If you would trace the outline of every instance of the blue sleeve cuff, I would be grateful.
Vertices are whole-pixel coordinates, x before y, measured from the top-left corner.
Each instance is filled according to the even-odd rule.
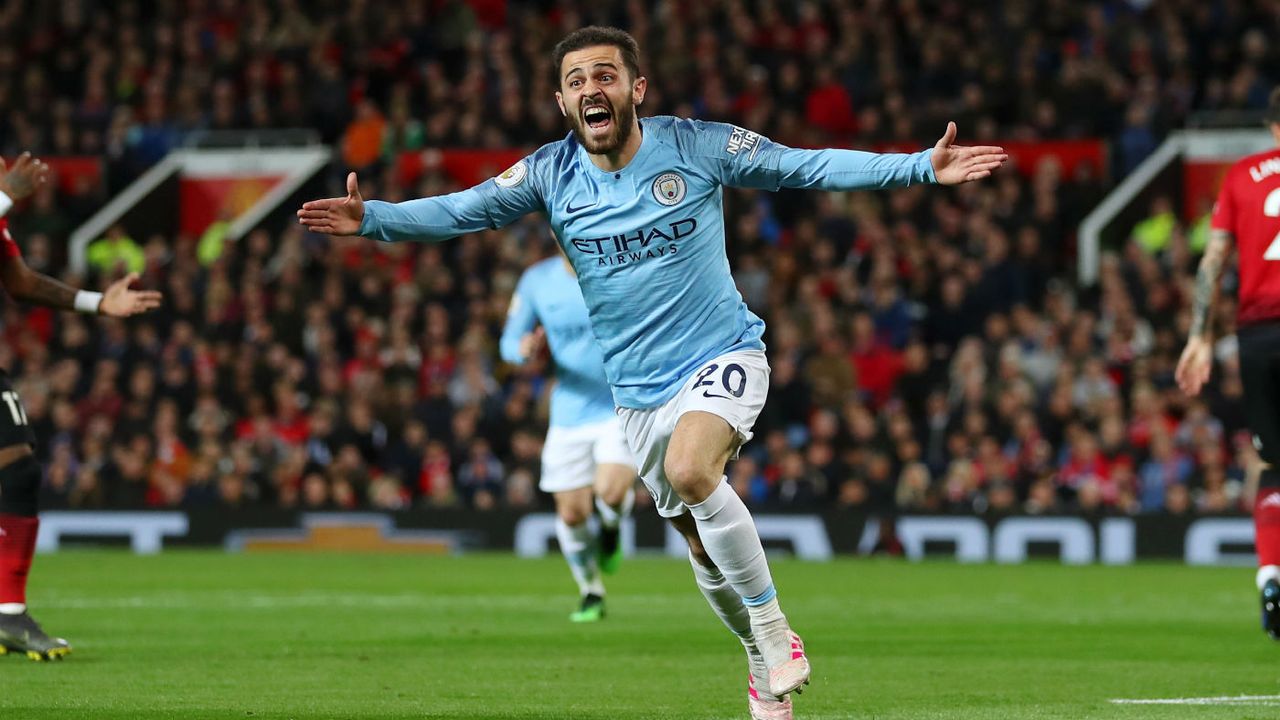
[[[922,172],[925,181],[933,184],[937,184],[936,173],[932,163],[933,147],[921,152],[922,157],[921,161],[923,165]]]
[[[500,342],[500,354],[504,362],[517,366],[525,364],[527,359],[520,354],[519,349],[519,340],[509,341],[504,337]]]
[[[357,235],[364,237],[371,237],[376,233],[377,223],[375,216],[374,201],[364,201],[364,212]]]

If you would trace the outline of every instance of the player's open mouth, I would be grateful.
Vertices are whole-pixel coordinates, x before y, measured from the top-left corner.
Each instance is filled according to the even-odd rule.
[[[583,119],[586,125],[594,130],[602,130],[607,129],[611,122],[611,113],[608,108],[601,106],[592,106],[587,108],[583,112]]]

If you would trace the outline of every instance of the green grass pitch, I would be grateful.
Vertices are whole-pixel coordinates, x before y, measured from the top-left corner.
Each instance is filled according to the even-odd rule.
[[[0,658],[0,718],[41,718],[208,718],[713,719],[746,717],[745,664],[740,647],[705,606],[684,563],[663,559],[629,560],[609,583],[609,618],[597,626],[574,626],[565,619],[574,602],[571,580],[559,558],[531,561],[504,556],[248,555],[178,551],[147,558],[106,551],[79,551],[39,557],[32,578],[31,606],[48,630],[72,640],[76,652],[62,663],[34,663],[15,655]],[[829,564],[776,561],[773,569],[784,609],[805,639],[815,670],[813,684],[796,702],[796,718],[960,719],[977,718],[1276,718],[1280,700],[1212,701],[1197,705],[1117,705],[1110,699],[1276,696],[1280,691],[1280,648],[1259,631],[1252,570],[1153,565],[1131,567],[991,566],[844,560]]]

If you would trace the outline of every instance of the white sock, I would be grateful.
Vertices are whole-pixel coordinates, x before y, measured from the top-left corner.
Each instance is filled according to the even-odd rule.
[[[609,529],[617,529],[622,519],[629,516],[634,505],[635,495],[634,487],[627,490],[620,506],[614,508],[603,501],[598,495],[595,499],[595,505],[603,526]]]
[[[26,605],[23,603],[0,603],[0,614],[11,615],[19,615],[26,611]]]
[[[1256,585],[1258,590],[1261,591],[1269,580],[1275,580],[1280,583],[1280,566],[1274,565],[1266,565],[1259,568],[1256,575]]]
[[[741,598],[718,569],[705,567],[690,553],[689,557],[697,585],[713,610],[731,632],[735,634],[742,643],[747,654],[749,668],[754,678],[756,692],[766,700],[779,700],[769,692],[769,671],[762,654],[757,646],[752,632],[750,616]]]
[[[713,610],[726,626],[732,632],[746,645],[754,645],[749,615],[742,599],[717,568],[707,568],[697,561],[690,552],[689,557],[697,585]]]
[[[557,518],[556,527],[557,538],[562,552],[568,563],[581,595],[594,594],[600,596],[604,596],[604,588],[597,564],[593,544],[593,535],[589,523],[584,522],[576,526],[569,526],[561,519]]]
[[[701,503],[688,506],[697,526],[700,538],[707,553],[723,575],[741,597],[755,626],[786,621],[779,607],[765,554],[750,513],[741,499],[723,477],[716,489]]]

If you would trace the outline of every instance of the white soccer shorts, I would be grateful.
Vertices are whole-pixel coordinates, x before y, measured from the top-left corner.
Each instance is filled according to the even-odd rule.
[[[764,351],[748,350],[726,354],[706,363],[687,379],[678,393],[661,406],[647,409],[618,408],[618,412],[627,440],[631,447],[642,479],[654,502],[659,514],[665,518],[678,517],[686,512],[686,507],[669,483],[664,470],[665,455],[673,432],[680,417],[689,411],[703,411],[721,417],[737,432],[739,448],[753,437],[752,428],[763,407],[768,393],[770,369]]]
[[[554,493],[594,486],[596,466],[600,464],[617,464],[634,467],[635,461],[623,434],[618,418],[610,418],[603,421],[580,426],[566,427],[553,426],[548,430],[542,454],[542,475],[538,486],[545,492]]]

